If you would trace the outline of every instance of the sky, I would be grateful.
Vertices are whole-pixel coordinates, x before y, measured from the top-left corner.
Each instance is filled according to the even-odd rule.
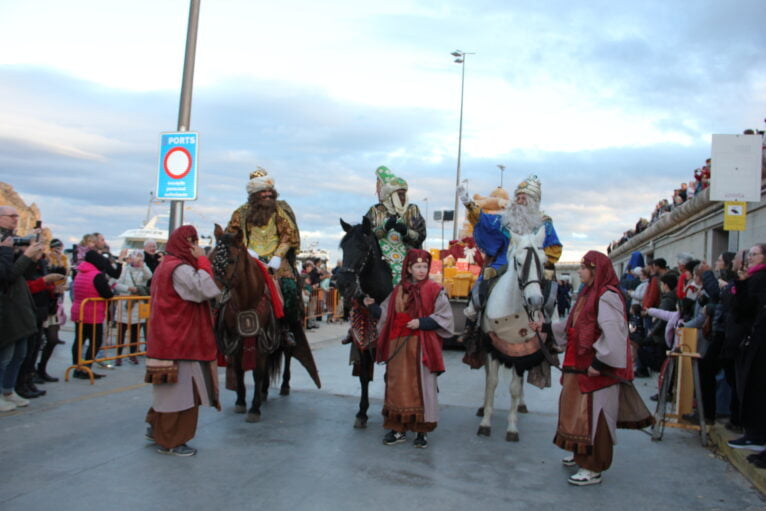
[[[469,192],[487,195],[501,180],[510,193],[530,173],[542,180],[542,208],[552,219],[564,247],[562,261],[576,261],[589,249],[601,250],[651,212],[658,200],[669,197],[709,157],[711,134],[763,128],[766,115],[766,4],[763,0],[615,2],[611,1],[409,0],[240,1],[201,0],[190,129],[199,133],[199,199],[185,204],[185,220],[209,235],[215,222],[225,225],[234,209],[245,201],[248,174],[260,165],[274,177],[279,195],[295,209],[304,247],[322,248],[339,257],[340,218],[355,224],[376,200],[374,169],[383,164],[409,182],[409,200],[429,214],[427,248],[441,248],[443,227],[432,219],[433,211],[453,208],[457,164],[462,74],[464,70],[461,179],[467,179]],[[176,131],[190,1],[0,0],[0,181],[13,185],[27,203],[36,203],[53,235],[73,244],[86,232],[100,231],[117,247],[120,232],[143,225],[158,175],[160,132]],[[468,53],[464,68],[449,54],[457,49]],[[168,203],[152,205],[151,214],[168,215]],[[445,238],[451,238],[452,223],[446,223]]]

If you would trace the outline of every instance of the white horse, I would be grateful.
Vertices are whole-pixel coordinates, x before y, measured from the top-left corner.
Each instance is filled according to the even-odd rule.
[[[538,336],[529,327],[530,320],[537,320],[544,303],[542,288],[544,254],[542,244],[545,237],[545,229],[542,225],[535,233],[522,235],[511,233],[511,242],[507,253],[508,269],[498,280],[488,298],[481,321],[481,328],[491,342],[485,366],[486,374],[483,416],[477,435],[490,436],[495,389],[498,383],[499,366],[513,367],[510,388],[511,400],[506,437],[506,441],[518,441],[517,417],[519,410],[526,413],[526,407],[523,403],[523,371],[538,364],[544,359]]]

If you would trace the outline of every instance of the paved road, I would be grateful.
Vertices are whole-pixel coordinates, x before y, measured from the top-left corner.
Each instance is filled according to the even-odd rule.
[[[620,431],[614,464],[600,486],[577,488],[565,483],[570,471],[558,463],[563,453],[552,444],[559,388],[540,390],[526,387],[530,413],[521,417],[519,443],[504,442],[505,411],[494,416],[492,438],[477,437],[478,418],[473,415],[483,393],[483,373],[460,364],[460,352],[446,352],[447,371],[440,379],[441,420],[427,450],[414,449],[411,443],[388,447],[381,444],[382,373],[379,368],[371,388],[371,420],[367,430],[352,429],[359,388],[347,365],[348,349],[336,342],[344,327],[325,325],[311,334],[324,388],[316,390],[303,369],[294,367],[292,395],[272,398],[264,408],[262,422],[251,425],[233,411],[234,393],[223,391],[224,412],[203,409],[197,436],[191,443],[200,450],[196,457],[180,458],[157,455],[154,446],[143,439],[143,418],[151,399],[149,387],[141,384],[142,366],[117,368],[93,386],[82,380],[47,385],[49,395],[34,401],[29,408],[0,417],[0,510],[170,509],[367,510],[386,509],[466,509],[499,510],[560,508],[569,510],[622,509],[737,510],[766,509],[766,502],[732,466],[700,446],[696,435],[685,431],[668,430],[662,443],[653,442],[642,432]],[[52,368],[59,375],[66,366],[69,344],[57,348]],[[506,377],[498,390],[497,406],[506,410],[509,402]],[[639,389],[646,397],[653,391],[649,380],[639,380]]]

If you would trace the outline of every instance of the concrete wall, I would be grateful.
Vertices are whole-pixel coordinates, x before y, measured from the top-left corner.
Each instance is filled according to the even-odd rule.
[[[647,258],[664,258],[671,267],[677,264],[677,255],[682,252],[690,253],[698,259],[706,261],[712,265],[721,252],[728,250],[739,250],[747,248],[758,242],[766,242],[766,180],[763,180],[761,190],[761,201],[747,203],[747,223],[746,230],[741,232],[723,230],[723,203],[709,200],[709,189],[665,215],[645,230],[611,252],[610,256],[619,275],[623,275],[632,252],[639,251]]]

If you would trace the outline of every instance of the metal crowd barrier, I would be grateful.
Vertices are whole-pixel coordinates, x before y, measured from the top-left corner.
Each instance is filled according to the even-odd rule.
[[[100,298],[87,298],[80,304],[80,315],[81,321],[76,323],[77,363],[67,368],[64,377],[68,382],[72,370],[84,371],[89,375],[90,383],[94,383],[94,377],[92,367],[93,363],[107,363],[111,361],[132,357],[142,356],[146,355],[146,336],[149,320],[149,309],[151,300],[150,296],[119,296],[108,299]],[[103,323],[96,323],[97,302],[105,302],[105,317]],[[85,329],[91,329],[90,336],[90,345],[89,353],[84,353],[83,346]],[[95,337],[98,325],[103,326],[103,338],[100,348],[96,349]],[[130,335],[133,325],[137,325],[137,337],[134,343],[130,342]],[[93,304],[91,317],[85,318],[85,308],[87,304]],[[133,311],[137,312],[138,322],[133,322]],[[130,353],[132,347],[136,348],[136,352]],[[125,329],[120,328],[121,323],[126,325]],[[83,322],[89,318],[91,323]],[[98,357],[100,351],[103,355]],[[122,350],[122,354],[117,353]]]
[[[342,320],[343,314],[343,304],[337,289],[333,288],[327,290],[321,289],[313,289],[309,296],[304,323],[305,328],[309,320],[324,317],[328,317],[328,321],[333,322]]]

